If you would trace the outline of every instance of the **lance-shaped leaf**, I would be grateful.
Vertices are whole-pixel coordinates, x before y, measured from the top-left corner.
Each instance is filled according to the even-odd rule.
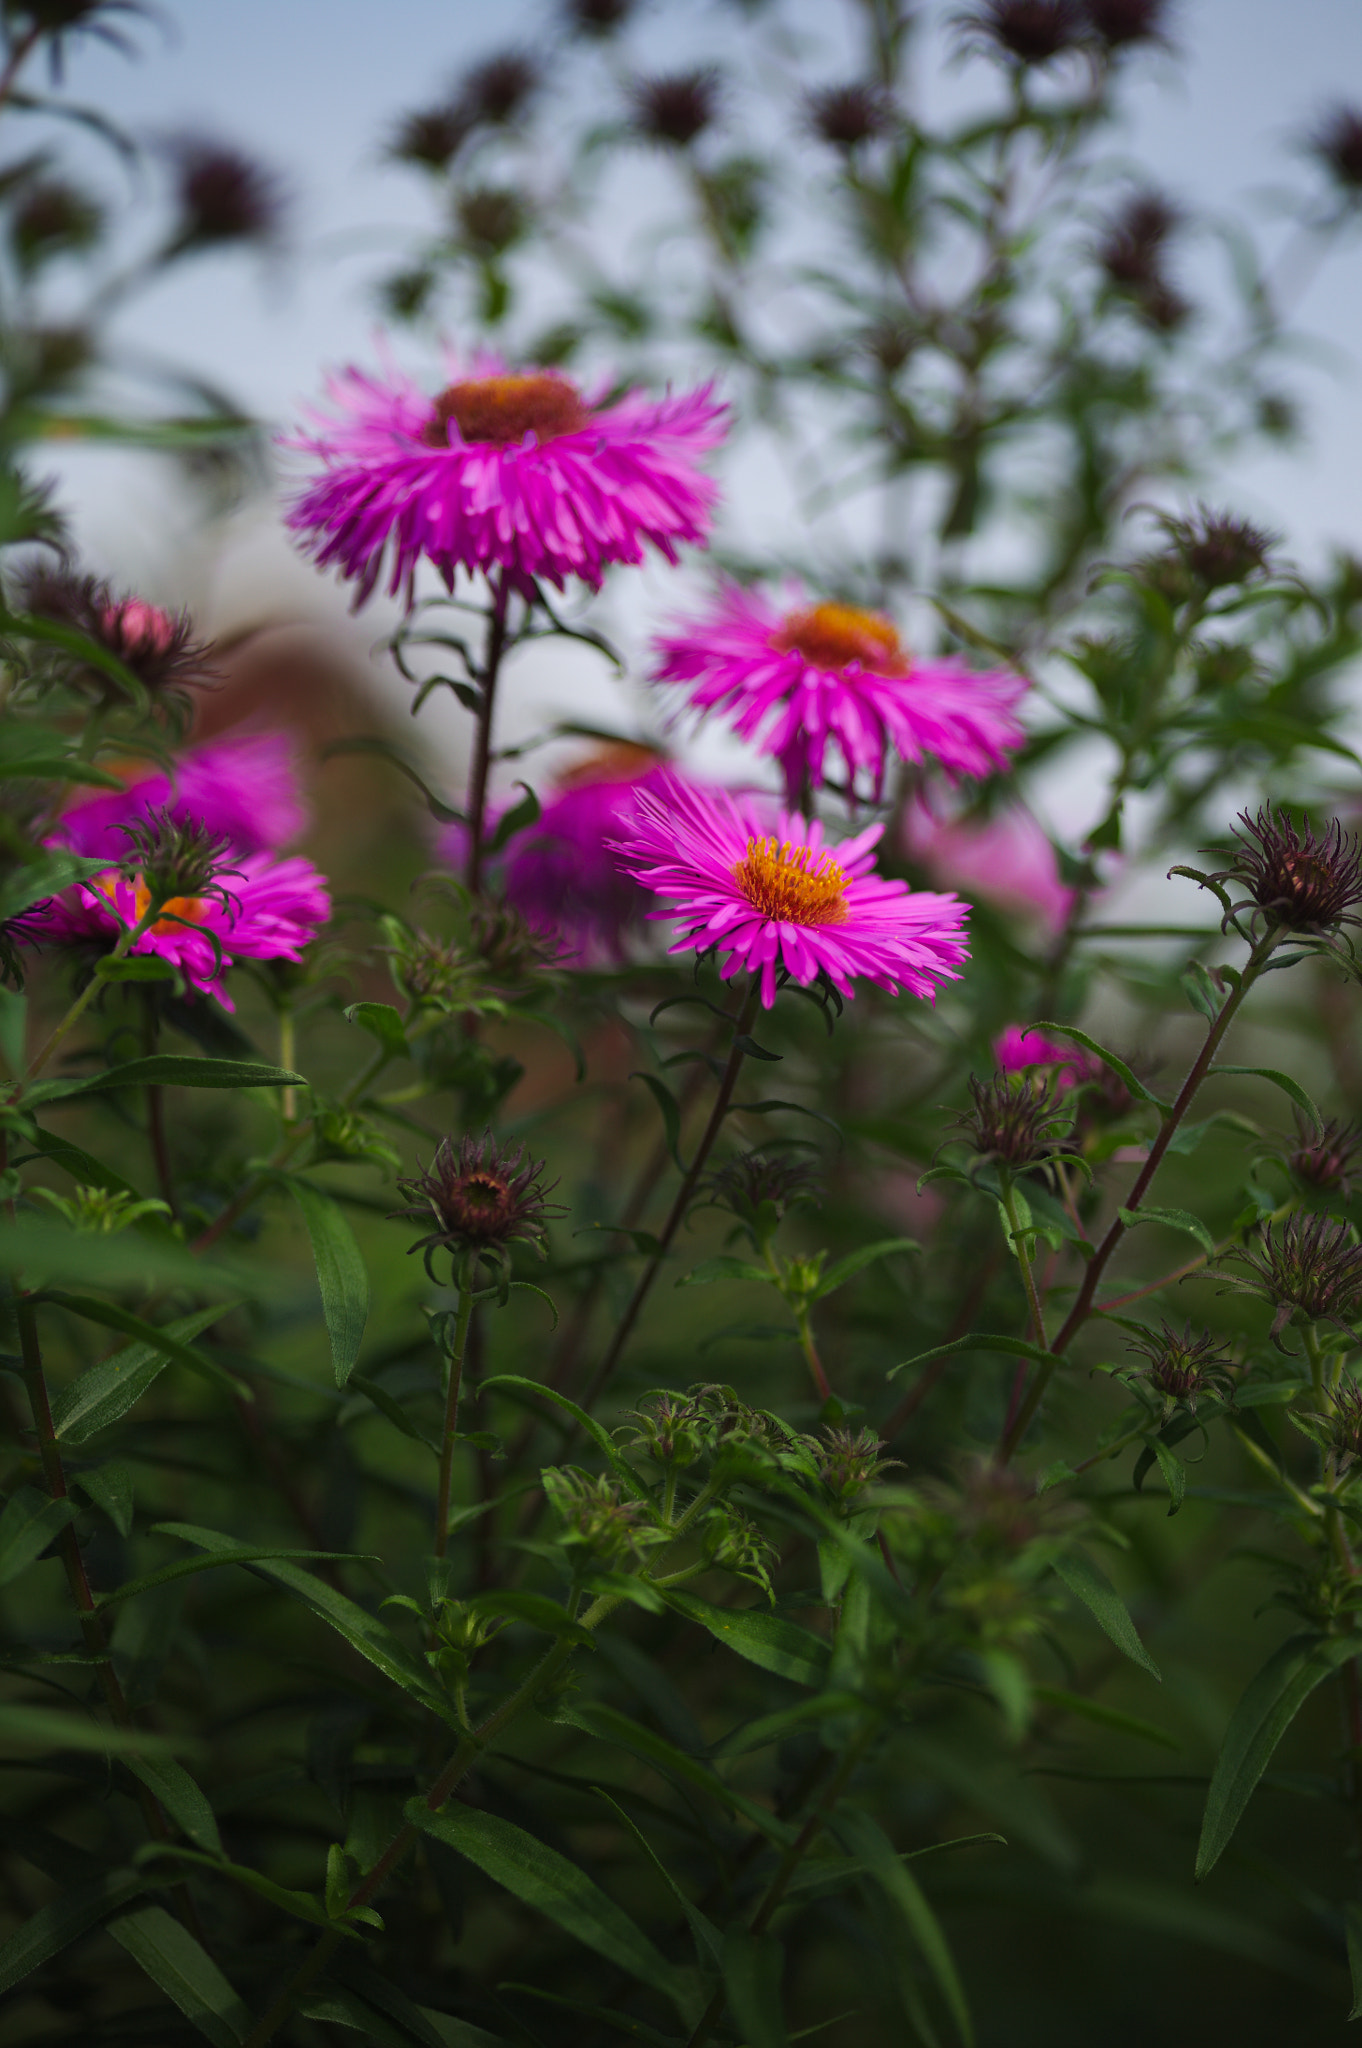
[[[1136,1211],[1121,1207],[1118,1212],[1121,1221],[1129,1228],[1148,1223],[1160,1224],[1194,1238],[1209,1258],[1215,1258],[1217,1247],[1213,1235],[1200,1218],[1184,1209],[1142,1207]]]
[[[566,1396],[546,1384],[516,1374],[500,1374],[482,1381],[482,1390],[506,1389],[546,1399],[564,1411],[588,1435],[601,1451],[611,1468],[635,1498],[645,1498],[646,1491],[638,1477],[602,1425]]]
[[[1290,1076],[1278,1070],[1256,1067],[1214,1064],[1207,1071],[1207,1076],[1238,1076],[1262,1078],[1272,1083],[1288,1096],[1291,1101],[1309,1116],[1317,1133],[1323,1129],[1323,1121],[1313,1100],[1304,1088]]]
[[[53,1422],[57,1438],[78,1445],[125,1415],[171,1362],[172,1354],[162,1340],[184,1345],[201,1334],[227,1312],[222,1303],[158,1327],[156,1342],[131,1344],[89,1370],[60,1391],[53,1403]]]
[[[1171,1105],[1152,1093],[1125,1062],[1086,1033],[1072,1026],[1051,1021],[1041,1021],[1027,1028],[1037,1034],[1056,1033],[1068,1038],[1099,1059],[1123,1084],[1131,1096],[1156,1108],[1165,1116],[1171,1112]]]
[[[87,1931],[145,1890],[147,1879],[134,1871],[110,1871],[87,1883],[71,1887],[24,1922],[0,1950],[0,1993],[5,1993]]]
[[[899,1373],[944,1357],[970,1351],[999,1351],[1009,1355],[1029,1358],[1038,1363],[1047,1364],[1054,1362],[1054,1355],[1029,1341],[1012,1336],[989,1333],[973,1333],[934,1348],[899,1363],[886,1374],[891,1379]]]
[[[407,1820],[464,1856],[498,1884],[611,1963],[671,1998],[684,2013],[693,2010],[691,1981],[662,1956],[646,1933],[576,1865],[503,1817],[452,1803],[436,1813],[419,1797],[405,1807]]]
[[[76,1504],[68,1498],[53,1498],[32,1487],[21,1486],[8,1501],[0,1518],[0,1585],[4,1585],[21,1573],[39,1557],[53,1539],[74,1517],[77,1511]]]
[[[921,1248],[917,1241],[909,1238],[891,1238],[864,1245],[838,1261],[824,1273],[810,1299],[816,1302],[838,1290],[864,1269],[896,1252],[919,1252]]]
[[[1085,1552],[1070,1549],[1055,1560],[1054,1569],[1069,1590],[1086,1606],[1108,1637],[1122,1653],[1161,1682],[1161,1673],[1141,1642],[1125,1604],[1111,1582]]]
[[[173,1758],[161,1756],[139,1756],[135,1754],[128,1758],[128,1768],[153,1794],[192,1843],[212,1856],[221,1859],[224,1853],[215,1816],[207,1797],[188,1771]]]
[[[365,1001],[348,1006],[343,1013],[348,1021],[354,1023],[374,1037],[389,1058],[409,1057],[409,1047],[401,1015],[393,1005]]]
[[[66,1101],[95,1093],[132,1086],[162,1085],[215,1089],[235,1089],[307,1084],[305,1076],[273,1064],[176,1054],[157,1054],[139,1058],[79,1079],[41,1082],[27,1091],[23,1099],[27,1107],[46,1101]]]
[[[783,2014],[782,1989],[784,1954],[782,1943],[771,1934],[755,1934],[740,1926],[726,1929],[723,1945],[723,1974],[729,2007],[746,2048],[790,2048]]]
[[[1210,1783],[1195,1869],[1198,1881],[1209,1873],[1230,1841],[1251,1796],[1284,1733],[1307,1698],[1322,1681],[1362,1651],[1362,1639],[1299,1634],[1283,1643],[1248,1685],[1232,1715]]]
[[[297,1202],[309,1234],[331,1349],[336,1385],[344,1386],[357,1361],[370,1306],[368,1271],[350,1226],[334,1199],[300,1178],[290,1176],[287,1183]]]
[[[757,1609],[737,1610],[718,1607],[686,1591],[671,1589],[665,1592],[667,1603],[751,1663],[805,1686],[819,1686],[825,1681],[829,1659],[828,1647],[822,1638],[792,1622]]]
[[[964,2048],[972,2048],[974,2036],[970,2014],[956,1966],[939,1923],[923,1891],[876,1822],[858,1807],[842,1806],[836,1814],[832,1827],[850,1854],[859,1859],[890,1902],[927,1967]]]
[[[197,1747],[192,1738],[167,1736],[140,1729],[107,1726],[81,1714],[36,1705],[0,1703],[0,1742],[43,1751],[74,1750],[118,1755],[141,1754],[156,1756]]]
[[[164,1351],[171,1361],[184,1365],[209,1382],[238,1397],[253,1398],[249,1388],[236,1380],[213,1360],[173,1334],[172,1327],[153,1325],[120,1306],[92,1297],[47,1287],[40,1298],[63,1307],[82,1318],[134,1337],[154,1351]],[[215,1318],[224,1312],[218,1308]]]
[[[119,1916],[109,1923],[108,1931],[153,1982],[215,2048],[239,2048],[251,2026],[251,2015],[227,1979],[191,1933],[162,1906],[150,1905]]]

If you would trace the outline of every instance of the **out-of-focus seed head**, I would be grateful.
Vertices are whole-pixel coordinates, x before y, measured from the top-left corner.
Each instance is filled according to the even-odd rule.
[[[237,147],[192,136],[179,136],[166,146],[174,170],[178,215],[166,254],[180,254],[205,247],[247,242],[268,245],[278,241],[286,207],[279,177]]]
[[[469,70],[464,77],[457,101],[470,123],[492,126],[508,126],[526,109],[542,83],[541,67],[529,53],[512,50],[488,59]]]
[[[1340,103],[1319,119],[1307,140],[1307,147],[1350,203],[1362,203],[1362,110],[1350,105]]]
[[[1141,314],[1152,325],[1166,332],[1183,323],[1192,311],[1190,305],[1171,287],[1163,273],[1162,265],[1167,243],[1181,222],[1180,212],[1156,192],[1142,192],[1132,195],[1120,212],[1110,221],[1097,247],[1097,259],[1113,288],[1132,299]]]
[[[469,136],[474,124],[461,104],[446,102],[413,111],[401,117],[391,132],[384,153],[393,161],[411,164],[436,172],[444,172]]]
[[[981,1157],[997,1161],[1016,1172],[1047,1163],[1060,1150],[1062,1138],[1071,1130],[1072,1119],[1058,1110],[1055,1077],[1034,1071],[1022,1073],[997,1073],[986,1082],[971,1074],[968,1085],[975,1106],[955,1119]]]
[[[896,117],[892,98],[877,84],[857,81],[812,91],[806,98],[806,115],[811,130],[831,146],[848,152],[883,133],[893,125]]]
[[[709,68],[683,72],[635,78],[630,88],[634,130],[649,139],[680,148],[690,145],[713,121],[718,110],[719,80],[717,72]]]
[[[523,200],[513,189],[497,187],[472,187],[460,193],[456,201],[455,215],[462,238],[471,249],[482,255],[499,255],[513,245],[524,233],[529,218]]]
[[[1286,1163],[1293,1176],[1303,1188],[1313,1193],[1348,1199],[1356,1183],[1358,1154],[1362,1147],[1362,1127],[1332,1119],[1326,1120],[1318,1131],[1310,1119],[1298,1111],[1296,1115],[1296,1142],[1286,1155]]]
[[[822,1191],[816,1166],[810,1162],[754,1150],[730,1160],[708,1175],[701,1186],[711,1202],[733,1214],[755,1237],[768,1237],[791,1208],[803,1205],[817,1206]]]
[[[1320,835],[1303,816],[1298,826],[1287,812],[1265,805],[1255,816],[1242,812],[1232,865],[1208,879],[1247,890],[1247,902],[1233,907],[1246,908],[1250,903],[1271,920],[1301,934],[1327,934],[1362,922],[1355,910],[1362,901],[1362,844],[1334,818]]]
[[[1088,25],[1108,52],[1114,53],[1142,43],[1167,43],[1166,27],[1169,10],[1168,0],[1081,0],[1083,14]]]
[[[97,240],[103,227],[104,212],[95,201],[62,179],[41,179],[28,186],[22,193],[11,217],[10,234],[19,267],[30,272],[55,257],[87,249]]]
[[[1200,505],[1184,519],[1166,515],[1161,520],[1175,553],[1205,592],[1245,583],[1271,570],[1271,554],[1279,536],[1246,520]]]
[[[1217,1341],[1208,1331],[1194,1337],[1190,1323],[1179,1333],[1163,1320],[1157,1329],[1150,1328],[1144,1337],[1132,1339],[1130,1348],[1143,1354],[1148,1361],[1143,1373],[1147,1381],[1168,1403],[1185,1405],[1190,1412],[1195,1412],[1198,1396],[1207,1390],[1225,1394],[1233,1390],[1233,1375],[1229,1368],[1229,1345]]]
[[[541,1249],[549,1215],[563,1212],[548,1205],[547,1198],[556,1182],[546,1186],[540,1179],[545,1162],[529,1159],[523,1147],[503,1152],[488,1132],[479,1140],[466,1135],[456,1144],[446,1137],[439,1146],[429,1169],[418,1176],[399,1179],[398,1186],[413,1206],[394,1213],[394,1219],[433,1226],[411,1249],[429,1254],[438,1248],[455,1254],[497,1252],[520,1240]]]
[[[1281,1332],[1296,1314],[1310,1322],[1326,1321],[1348,1331],[1362,1313],[1362,1252],[1349,1225],[1322,1214],[1289,1217],[1282,1225],[1267,1225],[1256,1250],[1236,1250],[1226,1255],[1248,1265],[1254,1277],[1235,1283],[1271,1302],[1276,1312],[1269,1336],[1278,1346]]]
[[[1000,52],[1021,66],[1042,66],[1081,46],[1084,23],[1073,0],[985,0],[983,4],[961,15],[957,20],[969,43]]]
[[[569,27],[583,37],[605,38],[623,26],[633,10],[634,0],[566,0],[565,11]]]

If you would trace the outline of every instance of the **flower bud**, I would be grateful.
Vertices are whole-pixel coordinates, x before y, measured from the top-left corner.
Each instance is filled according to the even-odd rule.
[[[812,1162],[774,1156],[755,1149],[730,1160],[706,1177],[702,1187],[714,1204],[735,1216],[758,1242],[767,1242],[790,1208],[804,1205],[817,1206],[822,1189]]]
[[[968,1084],[975,1108],[955,1118],[977,1153],[1017,1171],[1043,1164],[1054,1157],[1072,1126],[1072,1119],[1057,1112],[1057,1083],[1052,1075],[1033,1072],[998,1072],[986,1083],[971,1074]]]
[[[807,120],[813,132],[833,147],[847,152],[885,132],[894,123],[895,111],[892,100],[883,89],[873,83],[854,82],[820,89],[809,94],[806,101]]]
[[[412,164],[436,172],[444,172],[471,132],[473,123],[462,107],[453,103],[445,103],[407,113],[399,119],[386,144],[386,154],[393,161]]]
[[[1274,923],[1301,934],[1331,934],[1361,922],[1354,910],[1362,901],[1362,844],[1335,819],[1319,835],[1303,816],[1298,827],[1288,812],[1265,805],[1255,817],[1241,813],[1233,864],[1208,879],[1247,890],[1247,900],[1233,905],[1235,910],[1252,905]]]
[[[1289,1217],[1281,1226],[1267,1225],[1256,1251],[1236,1250],[1227,1255],[1246,1263],[1255,1277],[1251,1280],[1236,1280],[1235,1284],[1268,1300],[1276,1310],[1269,1337],[1278,1345],[1282,1330],[1296,1315],[1309,1322],[1326,1321],[1348,1332],[1362,1314],[1362,1252],[1349,1225],[1322,1214]]]
[[[687,72],[636,78],[630,90],[635,131],[652,140],[681,148],[688,146],[713,121],[717,109],[719,85],[718,74],[710,68]]]
[[[624,1498],[618,1483],[602,1475],[592,1475],[578,1468],[568,1466],[547,1469],[540,1475],[544,1490],[562,1525],[561,1540],[568,1545],[586,1549],[604,1563],[617,1565],[651,1545],[667,1540],[667,1532],[650,1521],[650,1510],[644,1501]]]
[[[165,254],[176,255],[204,247],[246,242],[269,244],[277,241],[285,210],[282,188],[276,176],[244,152],[232,146],[187,135],[175,138],[166,147],[174,168],[179,216]]]
[[[506,126],[524,110],[539,88],[541,81],[540,67],[528,53],[509,51],[484,61],[465,74],[458,103],[470,125]]]
[[[566,12],[570,27],[585,36],[604,38],[623,26],[633,8],[634,0],[566,0]]]
[[[1225,512],[1217,512],[1202,504],[1184,519],[1166,515],[1160,520],[1171,541],[1173,552],[1204,592],[1242,584],[1271,571],[1270,552],[1279,538],[1271,532]]]
[[[438,1247],[452,1252],[499,1253],[515,1241],[530,1242],[540,1251],[549,1215],[562,1212],[550,1208],[546,1199],[556,1182],[546,1187],[539,1179],[545,1162],[528,1160],[523,1147],[502,1153],[488,1131],[480,1141],[465,1135],[456,1146],[448,1137],[440,1143],[428,1172],[398,1181],[399,1190],[411,1199],[413,1207],[394,1213],[392,1218],[435,1226],[410,1249],[428,1254]]]
[[[1148,1361],[1143,1376],[1168,1404],[1181,1404],[1194,1414],[1199,1394],[1211,1390],[1223,1395],[1231,1391],[1234,1383],[1228,1367],[1228,1345],[1217,1342],[1208,1331],[1195,1338],[1188,1323],[1180,1334],[1163,1320],[1156,1331],[1151,1328],[1144,1337],[1133,1339],[1130,1348],[1142,1353]]]
[[[1286,1163],[1294,1178],[1308,1191],[1322,1195],[1333,1195],[1345,1201],[1351,1196],[1355,1179],[1354,1166],[1362,1140],[1362,1131],[1357,1124],[1345,1124],[1335,1119],[1326,1120],[1318,1132],[1310,1119],[1297,1111],[1297,1144],[1286,1156]]]
[[[1164,25],[1168,9],[1167,0],[1082,0],[1082,9],[1088,25],[1110,54],[1142,42],[1165,42]]]
[[[880,1454],[886,1447],[872,1427],[854,1431],[844,1425],[826,1429],[817,1453],[819,1476],[838,1506],[847,1507],[885,1470],[901,1462],[883,1459]]]
[[[1080,46],[1083,23],[1072,0],[985,0],[982,5],[958,18],[969,42],[997,49],[1021,66],[1041,66]]]

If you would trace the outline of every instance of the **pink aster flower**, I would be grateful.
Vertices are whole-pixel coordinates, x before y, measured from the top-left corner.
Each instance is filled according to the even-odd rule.
[[[279,861],[265,853],[242,856],[200,895],[172,898],[130,949],[134,955],[152,954],[172,962],[191,987],[214,996],[229,1011],[235,1008],[224,986],[224,975],[238,959],[297,959],[331,912],[326,881],[310,862],[297,856]],[[121,933],[136,927],[148,909],[152,897],[140,876],[111,870],[52,898],[43,941],[104,941],[112,945]]]
[[[176,822],[200,821],[212,837],[225,838],[234,853],[272,852],[296,837],[307,823],[307,812],[300,796],[290,743],[284,734],[270,732],[232,736],[187,751],[166,773],[145,762],[129,764],[127,786],[120,791],[85,791],[58,817],[48,837],[83,855],[122,860],[128,852],[128,838],[120,828],[164,809]]]
[[[993,1050],[998,1067],[1003,1073],[1022,1072],[1039,1067],[1054,1068],[1056,1085],[1062,1089],[1074,1088],[1084,1082],[1100,1078],[1106,1071],[1101,1062],[1081,1048],[1050,1038],[1037,1029],[1014,1024],[1008,1026],[994,1042]]]
[[[1061,882],[1054,846],[1034,814],[1021,803],[1011,802],[988,817],[974,821],[938,816],[927,803],[915,799],[902,814],[901,839],[902,850],[925,868],[934,881],[1036,921],[1048,935],[1062,930],[1075,899],[1075,891]]]
[[[763,1006],[773,1005],[779,976],[806,985],[823,976],[846,999],[853,997],[852,978],[863,977],[888,990],[932,998],[940,981],[959,978],[957,968],[968,956],[963,927],[968,908],[953,896],[910,892],[903,881],[881,879],[873,871],[873,850],[884,829],[877,824],[842,842],[825,843],[822,825],[792,812],[778,812],[774,828],[761,801],[700,789],[671,778],[661,788],[636,795],[636,829],[615,847],[622,867],[666,902],[652,917],[678,917],[683,931],[670,950],[718,951],[725,980],[743,969],[759,978]]]
[[[368,601],[388,561],[390,594],[411,583],[420,558],[431,560],[450,588],[457,569],[488,573],[501,567],[526,596],[538,578],[560,589],[570,576],[598,588],[609,563],[641,563],[646,542],[675,563],[678,543],[705,541],[717,486],[697,468],[697,458],[722,438],[726,412],[709,387],[655,401],[636,390],[609,404],[603,390],[589,397],[557,370],[508,371],[499,359],[481,356],[434,398],[395,370],[381,380],[351,368],[328,381],[331,414],[318,413],[319,429],[287,443],[321,458],[322,470],[295,501],[288,522],[316,560],[356,582],[356,606]]]
[[[579,963],[623,959],[627,932],[641,922],[650,899],[646,891],[617,865],[608,843],[634,826],[636,796],[641,791],[660,788],[674,771],[649,748],[620,743],[605,747],[564,774],[544,805],[537,823],[512,839],[501,860],[499,880],[504,899],[535,927],[556,933]],[[461,866],[466,845],[466,827],[453,825],[441,840],[440,853],[452,866]]]
[[[829,747],[840,754],[851,793],[860,785],[879,801],[892,753],[911,763],[934,762],[950,777],[983,776],[999,770],[1024,736],[1014,710],[1027,685],[1018,676],[975,672],[955,659],[916,660],[903,648],[893,624],[883,615],[832,602],[780,612],[756,592],[729,586],[720,591],[707,612],[680,632],[659,639],[656,679],[689,685],[690,705],[699,712],[718,710],[730,714],[735,731],[781,764],[789,803],[798,803],[825,780]]]

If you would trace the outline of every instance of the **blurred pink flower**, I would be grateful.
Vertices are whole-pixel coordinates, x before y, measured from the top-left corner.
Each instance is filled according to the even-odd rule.
[[[546,798],[537,824],[514,837],[500,859],[500,884],[506,901],[535,927],[556,933],[579,964],[623,959],[627,932],[642,922],[650,900],[647,892],[618,866],[608,842],[633,827],[637,793],[659,787],[665,777],[676,774],[661,757],[644,747],[619,742],[605,747],[561,776],[556,790]],[[461,824],[449,828],[440,841],[441,856],[453,867],[463,866],[467,829]]]
[[[129,950],[135,955],[155,954],[173,963],[193,988],[212,995],[229,1011],[234,1008],[223,979],[237,959],[299,958],[331,911],[326,881],[310,862],[298,856],[279,861],[257,852],[220,871],[220,882],[202,895],[173,898]],[[46,941],[115,940],[119,934],[136,926],[149,907],[150,893],[140,877],[111,870],[52,899],[41,938]]]
[[[317,412],[320,428],[285,442],[320,458],[323,469],[297,498],[287,520],[317,562],[356,582],[356,606],[368,601],[388,561],[390,594],[411,583],[420,558],[430,559],[451,588],[456,570],[507,570],[517,588],[529,595],[536,578],[560,588],[572,576],[598,588],[609,563],[641,563],[646,542],[675,563],[677,543],[705,541],[717,488],[696,462],[724,436],[726,411],[709,387],[655,401],[635,390],[608,404],[605,392],[589,398],[558,370],[509,371],[499,358],[479,356],[434,399],[393,369],[382,380],[351,368],[329,379],[330,414]]]
[[[670,777],[656,789],[637,795],[635,831],[615,844],[621,867],[665,901],[652,917],[678,919],[684,930],[669,950],[718,951],[725,980],[743,969],[758,977],[765,1008],[774,1004],[778,974],[805,986],[823,977],[846,999],[853,997],[852,979],[861,975],[893,994],[904,986],[916,996],[932,998],[940,981],[955,978],[968,953],[963,927],[968,908],[955,897],[909,891],[906,884],[874,875],[874,848],[884,828],[875,824],[850,839],[825,845],[822,825],[792,812],[778,813],[773,833],[766,804],[719,790],[709,792]]]
[[[735,731],[781,764],[789,804],[797,804],[825,779],[829,746],[840,754],[848,782],[879,801],[892,754],[912,763],[933,762],[951,778],[988,775],[1002,768],[1024,736],[1014,710],[1027,685],[1015,675],[973,672],[957,659],[916,660],[902,647],[892,621],[879,614],[832,602],[780,612],[762,595],[730,585],[721,589],[705,614],[658,641],[657,680],[688,685],[691,708],[730,714]]]
[[[1100,1078],[1107,1072],[1101,1061],[1075,1045],[1050,1038],[1038,1029],[1014,1024],[1008,1026],[994,1042],[993,1050],[998,1067],[1002,1072],[1021,1072],[1034,1067],[1054,1067],[1057,1086],[1062,1089],[1075,1087],[1086,1081]]]
[[[84,791],[55,821],[47,837],[83,855],[120,861],[128,854],[129,840],[120,828],[164,808],[177,822],[200,821],[211,836],[226,838],[234,854],[274,851],[299,835],[308,820],[298,787],[290,742],[282,733],[268,732],[225,738],[187,751],[166,773],[145,762],[126,765],[130,778],[122,791]]]
[[[922,799],[915,799],[906,807],[901,824],[901,848],[938,882],[1036,920],[1050,935],[1062,930],[1077,893],[1061,881],[1054,847],[1034,814],[1019,802],[1010,802],[987,818],[976,820],[941,818]]]

